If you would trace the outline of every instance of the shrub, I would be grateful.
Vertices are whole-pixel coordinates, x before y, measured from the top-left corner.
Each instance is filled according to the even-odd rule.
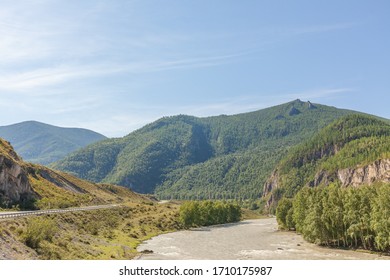
[[[36,249],[40,247],[40,243],[45,240],[50,242],[54,236],[58,231],[56,223],[52,220],[48,218],[35,217],[28,220],[26,232],[24,238],[24,243],[31,248]]]

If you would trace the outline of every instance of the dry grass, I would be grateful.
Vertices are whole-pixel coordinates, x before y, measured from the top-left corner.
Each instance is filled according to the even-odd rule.
[[[34,218],[27,218],[4,221],[0,223],[2,230],[14,239],[15,246],[25,248],[20,250],[20,254],[13,257],[18,259],[29,258],[23,255],[23,251],[34,251],[42,259],[130,259],[137,255],[136,247],[143,241],[159,234],[179,230],[181,227],[178,221],[178,205],[172,204],[132,203],[128,202],[126,206],[118,208],[81,212],[68,213],[57,215],[43,216],[38,219]],[[32,243],[27,237],[29,232],[34,232],[37,228],[46,227],[46,225],[51,226],[46,232],[53,236],[46,235],[41,239]],[[50,231],[55,224],[57,230]],[[30,245],[30,249],[26,244]]]

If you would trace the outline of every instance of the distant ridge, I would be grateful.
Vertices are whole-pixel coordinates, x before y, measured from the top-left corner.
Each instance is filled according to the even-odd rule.
[[[5,126],[0,126],[0,136],[10,142],[18,154],[26,161],[42,164],[46,165],[59,160],[63,158],[70,153],[89,144],[105,139],[106,137],[90,130],[78,128],[67,128],[59,127],[35,121],[27,121],[19,123]]]

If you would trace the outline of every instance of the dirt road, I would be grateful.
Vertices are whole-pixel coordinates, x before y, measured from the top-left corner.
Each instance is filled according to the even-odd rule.
[[[273,218],[271,219],[249,220],[234,224],[209,227],[160,235],[145,242],[138,247],[138,251],[151,250],[153,254],[143,254],[138,258],[146,260],[152,259],[156,260],[173,259],[183,260],[190,259],[195,259],[199,260],[206,259],[251,259],[259,260],[264,259],[283,260],[296,259],[294,260],[336,259],[359,260],[382,259],[390,259],[390,257],[385,257],[374,254],[344,250],[324,248],[307,242],[298,234],[291,232],[281,232],[277,230],[277,221]]]

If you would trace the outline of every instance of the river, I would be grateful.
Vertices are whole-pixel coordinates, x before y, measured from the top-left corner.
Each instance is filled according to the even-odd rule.
[[[273,260],[339,260],[343,259],[350,260],[368,260],[377,259],[386,260],[390,258],[379,255],[349,250],[334,249],[321,247],[307,242],[299,235],[293,232],[286,232],[278,231],[276,219],[270,218],[271,219],[248,220],[233,224],[222,225],[189,230],[165,234],[155,237],[143,243],[137,248],[139,252],[146,250],[154,251],[153,253],[141,254],[138,259],[145,260],[186,260],[190,259],[201,260],[237,260],[260,260],[264,259]]]

